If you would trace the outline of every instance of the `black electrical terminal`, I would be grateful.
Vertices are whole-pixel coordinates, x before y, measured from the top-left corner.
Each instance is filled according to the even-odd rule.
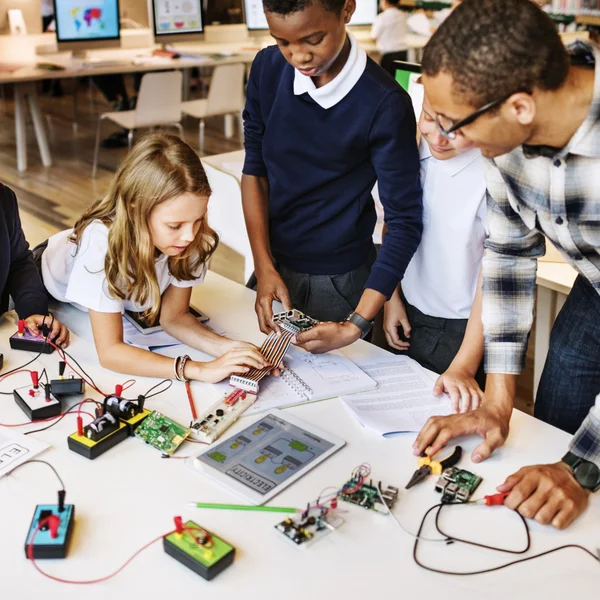
[[[2,353],[0,353],[0,371],[3,367],[3,363],[4,357]]]
[[[59,379],[51,379],[50,383],[53,393],[60,396],[75,395],[85,394],[85,384],[84,380],[72,374],[68,377],[64,376],[66,368],[66,364],[65,361],[59,361]]]

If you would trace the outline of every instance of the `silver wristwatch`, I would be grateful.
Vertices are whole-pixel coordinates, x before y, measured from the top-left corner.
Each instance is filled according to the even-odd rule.
[[[562,459],[570,468],[577,482],[584,488],[594,492],[600,490],[600,468],[593,462],[583,459],[576,455],[570,452],[568,452]]]

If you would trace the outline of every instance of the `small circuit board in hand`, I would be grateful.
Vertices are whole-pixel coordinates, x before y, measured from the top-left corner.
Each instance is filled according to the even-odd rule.
[[[167,455],[171,456],[190,434],[190,429],[185,427],[156,411],[147,416],[135,431],[135,436],[138,437]]]
[[[481,482],[482,478],[468,471],[455,467],[451,467],[443,471],[435,486],[435,490],[442,494],[441,503],[463,503],[468,501]]]
[[[307,330],[318,324],[318,321],[298,310],[292,309],[293,310],[276,313],[273,316],[273,322],[279,324],[285,329],[294,333]]]
[[[344,523],[344,519],[337,514],[334,510],[328,507],[316,507],[305,511],[295,516],[287,518],[275,526],[276,530],[280,532],[297,546],[305,547],[317,541],[338,528]]]
[[[366,465],[362,465],[353,472],[351,479],[343,486],[339,496],[341,500],[358,505],[364,508],[386,514],[393,508],[398,496],[398,488],[388,485],[384,490],[380,481],[375,487],[371,479],[367,484],[366,479],[370,472],[370,468]]]

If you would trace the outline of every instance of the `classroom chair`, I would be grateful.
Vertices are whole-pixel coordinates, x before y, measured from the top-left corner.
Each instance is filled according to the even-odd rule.
[[[142,78],[138,95],[136,107],[134,110],[104,113],[100,115],[98,122],[92,172],[92,177],[96,176],[101,134],[101,124],[106,119],[110,120],[128,131],[128,147],[130,151],[133,143],[133,134],[135,130],[144,127],[172,126],[178,129],[180,137],[184,138],[183,128],[181,124],[182,100],[182,73],[178,71],[166,71],[145,74]]]
[[[244,107],[244,87],[245,65],[240,63],[237,64],[226,64],[215,67],[207,99],[195,100],[182,103],[182,113],[199,119],[199,153],[204,154],[204,119],[207,117],[225,115],[225,137],[230,138],[233,134],[229,119],[234,115],[238,116],[240,131],[242,127],[241,113]]]

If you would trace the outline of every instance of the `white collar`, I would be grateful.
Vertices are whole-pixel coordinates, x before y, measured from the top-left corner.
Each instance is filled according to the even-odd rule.
[[[318,89],[310,77],[303,74],[295,68],[295,74],[293,88],[294,94],[297,95],[308,93],[312,99],[324,109],[328,109],[334,106],[342,100],[352,89],[356,84],[362,75],[366,67],[367,57],[365,50],[358,44],[352,35],[348,32],[347,34],[349,38],[351,46],[349,55],[346,63],[339,74],[330,82]]]
[[[444,160],[435,159],[431,153],[429,146],[426,140],[422,136],[419,150],[420,154],[420,160],[423,160],[431,158],[451,177],[455,176],[469,166],[473,162],[481,157],[480,151],[476,148],[471,149],[450,159]]]

